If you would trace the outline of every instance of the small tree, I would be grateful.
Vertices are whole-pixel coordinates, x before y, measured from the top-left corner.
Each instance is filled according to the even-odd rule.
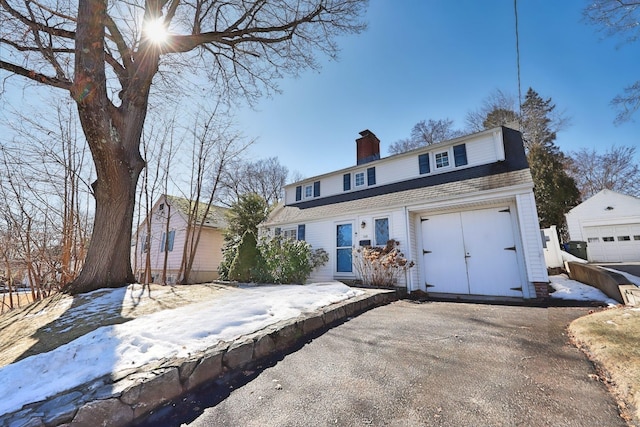
[[[254,281],[255,271],[257,267],[261,264],[260,253],[257,247],[257,241],[255,233],[251,231],[246,231],[243,235],[238,245],[236,255],[229,268],[228,276],[230,280],[233,280],[246,283]]]
[[[394,286],[397,282],[399,277],[403,274],[410,268],[414,266],[414,262],[406,259],[404,255],[399,249],[399,241],[392,239],[387,242],[386,247],[377,247],[367,246],[354,249],[354,266],[357,274],[360,279],[365,284],[373,286]]]
[[[236,257],[239,245],[243,235],[248,232],[252,232],[256,237],[258,233],[258,225],[265,220],[269,212],[269,208],[265,200],[260,196],[254,193],[248,193],[240,196],[237,202],[232,205],[226,214],[227,226],[224,233],[223,259],[219,265],[218,272],[222,279],[231,279],[228,275],[231,264]]]

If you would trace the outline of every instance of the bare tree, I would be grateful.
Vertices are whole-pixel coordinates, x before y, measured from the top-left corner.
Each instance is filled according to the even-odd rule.
[[[519,129],[518,103],[516,97],[499,89],[495,89],[485,98],[477,109],[468,112],[465,118],[468,133],[479,132],[483,130],[498,126],[507,126],[515,129]]]
[[[416,148],[433,144],[448,140],[463,135],[463,132],[453,129],[453,120],[447,119],[434,120],[430,119],[427,121],[423,120],[415,124],[412,129],[410,137],[406,139],[402,139],[391,144],[389,148],[389,154],[395,154],[402,153]]]
[[[282,200],[284,195],[284,187],[286,183],[289,172],[287,167],[280,164],[277,157],[272,157],[265,159],[261,159],[253,162],[244,160],[240,160],[225,170],[223,181],[223,187],[228,196],[226,202],[229,206],[238,201],[240,196],[244,194],[253,193],[257,194],[263,198],[270,206]]]
[[[179,274],[181,283],[191,283],[191,273],[202,231],[209,218],[210,212],[215,209],[214,202],[218,201],[218,190],[221,184],[226,168],[236,160],[253,141],[245,141],[243,137],[233,129],[232,123],[219,118],[217,109],[222,106],[218,103],[210,113],[205,110],[204,115],[196,119],[192,135],[193,141],[192,162],[193,166],[190,183],[189,207],[188,211],[186,235],[184,243],[182,260]],[[223,113],[220,117],[227,117]]]
[[[625,43],[637,43],[640,37],[640,1],[606,0],[592,0],[584,10],[584,15],[588,22],[594,25],[607,36],[622,36]],[[640,109],[640,79],[625,88],[622,94],[616,96],[612,101],[612,105],[617,108],[618,112],[615,122],[620,123],[630,120],[633,114]]]
[[[628,146],[613,146],[604,153],[598,153],[592,148],[583,148],[570,154],[567,160],[567,168],[569,175],[573,177],[575,181],[583,199],[589,198],[603,189],[607,189],[640,198],[640,167],[634,160],[636,153],[636,147]]]
[[[186,71],[204,72],[213,80],[219,93],[242,95],[251,101],[264,90],[273,91],[278,78],[285,74],[294,74],[307,67],[318,67],[314,53],[321,52],[335,58],[337,51],[336,37],[343,34],[361,32],[365,25],[359,20],[367,0],[231,0],[224,2],[209,0],[157,0],[122,2],[99,0],[79,0],[77,9],[67,0],[0,0],[0,41],[4,50],[0,68],[30,81],[68,91],[76,102],[80,120],[96,169],[96,179],[93,185],[95,200],[95,219],[92,238],[81,274],[66,289],[71,294],[87,292],[102,287],[119,287],[134,281],[129,255],[137,182],[145,164],[140,152],[140,141],[148,109],[153,79],[157,75],[174,86]],[[173,68],[165,67],[174,58]]]

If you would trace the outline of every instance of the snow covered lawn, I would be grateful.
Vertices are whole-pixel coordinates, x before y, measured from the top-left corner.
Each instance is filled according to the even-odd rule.
[[[51,351],[31,356],[0,368],[0,416],[20,409],[23,405],[42,400],[113,372],[141,366],[153,361],[173,357],[179,357],[212,347],[222,341],[230,341],[243,335],[252,333],[276,323],[364,293],[338,282],[329,282],[306,285],[290,285],[247,287],[228,292],[216,299],[148,314],[120,324],[100,327]],[[126,288],[99,291],[99,296],[78,308],[69,308],[65,316],[71,315],[73,319],[67,319],[70,325],[75,320],[80,322],[92,313],[99,313],[103,308],[117,309],[125,301],[135,301],[144,297],[130,285]]]

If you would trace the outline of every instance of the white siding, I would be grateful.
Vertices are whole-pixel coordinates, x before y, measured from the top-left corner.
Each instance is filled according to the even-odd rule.
[[[526,267],[527,277],[530,282],[548,282],[548,278],[541,239],[539,224],[533,192],[516,195],[516,201],[518,214],[518,218],[523,248]],[[535,296],[535,290],[532,283],[529,296]]]
[[[366,173],[368,168],[375,167],[376,173],[376,186],[414,179],[425,175],[420,175],[419,170],[418,155],[426,153],[430,153],[431,174],[444,173],[459,169],[491,163],[504,159],[504,150],[501,131],[495,131],[491,133],[486,132],[445,142],[414,150],[408,153],[396,155],[372,162],[304,180],[285,187],[285,205],[296,203],[296,186],[312,185],[316,181],[320,181],[320,198],[344,193],[343,184],[343,175],[347,173],[351,174],[351,191],[357,191],[368,187],[367,186],[355,188],[354,175],[360,172]],[[465,144],[467,155],[468,165],[457,168],[453,166],[453,145]],[[434,153],[448,150],[451,166],[437,171],[435,165]]]

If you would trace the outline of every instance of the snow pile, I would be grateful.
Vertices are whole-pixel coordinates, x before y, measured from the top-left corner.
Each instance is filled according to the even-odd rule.
[[[556,291],[550,294],[550,298],[577,301],[599,301],[611,306],[615,306],[619,304],[616,300],[610,298],[600,290],[596,288],[568,278],[565,274],[550,276],[550,284]]]
[[[563,262],[575,262],[584,264],[588,263],[588,261],[581,258],[575,256],[565,251],[560,250],[562,251],[560,251]]]
[[[140,317],[122,324],[101,327],[52,351],[32,356],[1,368],[0,369],[0,415],[18,410],[25,404],[42,400],[110,373],[141,366],[153,361],[173,357],[182,357],[214,346],[221,341],[230,341],[282,321],[364,293],[337,282],[308,285],[288,285],[242,288],[214,300],[162,311]],[[103,293],[88,305],[87,310],[92,311],[103,307],[119,308],[132,292],[131,287],[98,292]],[[76,313],[77,320],[86,315],[85,311]]]

